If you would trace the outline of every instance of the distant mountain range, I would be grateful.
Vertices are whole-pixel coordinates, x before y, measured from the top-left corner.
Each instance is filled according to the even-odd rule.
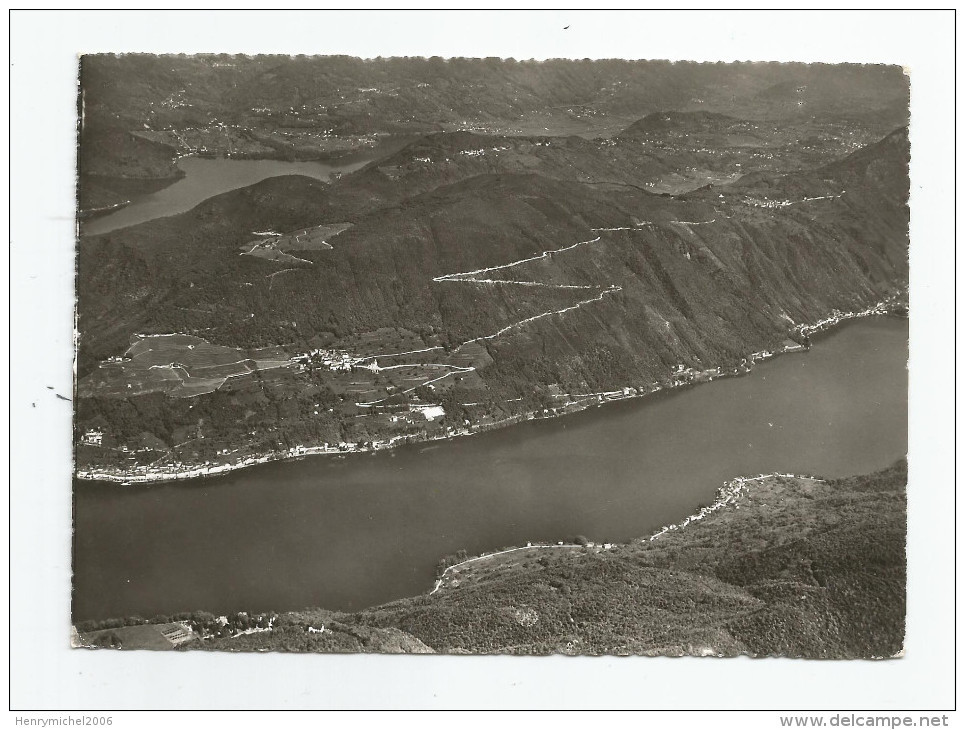
[[[119,56],[87,55],[81,61],[82,85],[89,114],[111,116],[134,125],[153,118],[165,123],[204,122],[209,114],[256,116],[316,110],[337,123],[370,116],[369,129],[380,125],[439,124],[472,118],[509,121],[543,110],[561,108],[640,117],[653,111],[706,109],[753,118],[840,113],[856,115],[890,111],[905,116],[908,84],[897,66],[766,63],[701,64],[688,62],[554,59],[543,62],[490,59],[393,58],[368,60],[334,56],[303,57],[273,56],[161,56],[128,54]]]
[[[908,83],[899,67],[807,64],[705,64],[652,61],[524,61],[489,59],[398,58],[367,60],[346,57],[218,56],[159,56],[130,54],[83,56],[80,68],[83,118],[79,159],[81,209],[107,206],[147,191],[150,180],[169,180],[179,174],[171,161],[175,154],[193,153],[286,159],[320,159],[362,148],[386,135],[463,129],[495,134],[609,134],[646,115],[672,110],[723,113],[759,121],[787,122],[834,118],[861,122],[881,131],[907,124]]]

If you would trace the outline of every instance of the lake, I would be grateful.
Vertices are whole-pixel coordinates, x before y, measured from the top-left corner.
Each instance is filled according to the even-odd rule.
[[[353,610],[431,590],[437,560],[462,548],[472,553],[534,541],[555,541],[581,534],[595,541],[625,542],[689,515],[729,477],[775,471],[840,476],[868,472],[889,465],[907,452],[907,320],[880,316],[850,322],[817,339],[809,352],[784,355],[758,365],[752,373],[655,396],[609,404],[565,417],[531,422],[466,438],[340,458],[321,456],[254,467],[209,480],[133,487],[75,481],[75,567],[74,620],[206,610],[211,612],[285,610],[316,606],[337,610]]]
[[[392,153],[414,139],[410,136],[398,135],[370,150],[349,155],[334,163],[326,163],[311,161],[289,162],[277,160],[255,160],[220,158],[182,157],[177,164],[186,174],[176,182],[154,193],[140,197],[131,204],[112,213],[84,221],[81,227],[83,235],[100,234],[166,216],[186,212],[210,197],[259,182],[270,177],[289,175],[302,175],[328,181],[331,172],[348,173],[359,169],[372,160]]]

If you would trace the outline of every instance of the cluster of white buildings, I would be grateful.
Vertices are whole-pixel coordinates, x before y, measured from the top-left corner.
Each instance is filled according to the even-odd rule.
[[[181,96],[186,93],[186,90],[181,89],[160,102],[160,106],[172,109],[181,108],[191,106]]]
[[[763,208],[782,208],[797,204],[823,200],[832,200],[840,198],[847,193],[843,191],[839,194],[834,194],[823,196],[805,197],[797,201],[793,201],[785,199],[779,200],[769,200],[766,196],[762,199],[752,198],[745,198],[743,202],[746,205]]]
[[[498,147],[493,147],[488,150],[484,148],[473,150],[463,150],[458,153],[461,155],[471,157],[480,157],[485,155],[487,151],[496,153],[511,149],[507,146],[496,146]],[[541,143],[536,143],[538,147]]]
[[[648,539],[652,541],[669,532],[681,529],[692,523],[700,520],[729,505],[733,505],[735,509],[739,509],[737,503],[752,482],[761,481],[770,477],[776,477],[806,479],[818,482],[825,482],[812,475],[798,475],[790,473],[773,473],[771,474],[760,474],[755,477],[737,477],[718,489],[713,503],[709,506],[703,507],[696,513],[687,517],[680,523],[664,526]]]
[[[682,522],[665,526],[652,535],[648,540],[652,541],[669,532],[682,529],[693,522],[701,520],[728,505],[736,503],[747,487],[747,482],[753,480],[739,477],[718,489],[715,501],[709,506],[701,508],[698,512],[685,518]]]
[[[459,155],[472,158],[481,157],[490,152],[497,153],[512,149],[507,146],[496,146],[488,149],[484,148],[469,150],[462,150],[458,152]],[[417,157],[412,158],[414,162],[429,164],[433,163],[432,157]],[[448,164],[451,160],[447,156],[443,161]],[[538,147],[541,143],[537,143]]]
[[[376,358],[364,358],[352,355],[347,352],[323,349],[313,349],[306,353],[292,356],[290,360],[292,364],[303,368],[310,364],[320,365],[337,372],[349,372],[356,368],[362,368],[377,372],[381,369]],[[365,360],[372,361],[364,364]]]
[[[895,301],[897,295],[894,295],[881,302],[880,302],[869,308],[858,312],[842,312],[838,309],[834,309],[829,316],[811,325],[801,325],[797,328],[802,335],[809,335],[835,325],[841,321],[854,318],[859,318],[887,313],[891,304]]]
[[[744,202],[745,204],[753,207],[766,208],[781,208],[791,206],[792,202],[788,200],[770,200],[766,198],[762,199],[748,198]]]
[[[104,433],[103,431],[96,429],[88,429],[84,434],[82,438],[82,443],[94,446],[102,446]]]
[[[709,380],[722,375],[722,369],[717,367],[700,370],[694,367],[686,367],[682,364],[678,364],[675,370],[671,370],[671,377],[675,384],[682,384],[692,382],[695,380]]]

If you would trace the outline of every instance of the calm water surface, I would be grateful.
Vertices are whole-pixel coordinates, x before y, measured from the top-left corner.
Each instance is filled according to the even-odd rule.
[[[113,213],[84,222],[81,229],[84,234],[99,234],[166,216],[186,212],[210,197],[235,189],[252,185],[267,178],[286,175],[302,175],[328,181],[330,173],[336,171],[346,173],[359,169],[369,162],[402,147],[411,138],[401,136],[369,151],[353,154],[331,164],[311,161],[293,162],[274,160],[252,160],[217,158],[183,157],[176,164],[185,172],[185,176],[166,188],[138,199],[130,205],[120,209]]]
[[[529,423],[468,438],[338,459],[324,456],[255,467],[212,480],[146,487],[75,483],[75,620],[184,611],[283,610],[312,606],[352,610],[429,590],[438,558],[462,548],[472,553],[533,540],[558,540],[580,533],[595,541],[624,541],[685,517],[731,476],[776,471],[841,476],[883,468],[907,452],[907,319],[871,318],[844,325],[819,340],[809,352],[783,356],[759,365],[752,374],[640,400],[615,403],[557,419]]]

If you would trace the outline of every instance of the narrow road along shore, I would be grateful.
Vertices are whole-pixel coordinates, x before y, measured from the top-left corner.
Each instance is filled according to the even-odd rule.
[[[394,436],[388,439],[374,442],[372,446],[363,448],[357,445],[345,449],[336,447],[298,446],[285,451],[251,456],[234,463],[193,465],[174,470],[161,470],[138,472],[122,472],[96,469],[75,471],[75,478],[84,481],[104,481],[124,484],[168,482],[215,476],[256,465],[313,455],[338,455],[379,451],[393,448],[401,443],[425,443],[472,435],[526,421],[552,417],[536,412],[525,412],[488,424],[475,424],[455,432],[427,438],[415,438],[411,436]],[[808,336],[824,331],[845,321],[875,315],[887,314],[901,294],[896,294],[860,312],[842,312],[835,310],[827,317],[811,325],[797,325],[797,331]],[[602,397],[603,402],[643,397],[667,389],[684,386],[687,382],[665,387],[659,386],[647,391],[614,390],[598,394],[564,394],[572,399],[570,403],[575,412],[599,403]],[[753,353],[747,359],[746,369],[742,373],[750,372],[755,363],[795,349],[786,348],[772,352]],[[454,373],[472,371],[473,367],[447,366],[453,369],[436,380],[440,380]],[[548,312],[504,328],[501,332],[529,321],[559,312]],[[614,290],[606,290],[590,301],[597,301]],[[440,348],[433,347],[411,352],[432,351]],[[584,301],[561,311],[578,308]],[[726,372],[716,377],[727,377],[733,374]],[[490,335],[463,344],[496,336]],[[375,402],[360,405],[371,407]]]
[[[434,586],[426,595],[433,595],[443,587],[452,573],[458,573],[461,568],[473,563],[484,561],[504,555],[528,550],[557,549],[582,550],[586,548],[594,550],[606,550],[636,542],[651,542],[670,532],[685,529],[688,525],[701,520],[722,509],[735,505],[754,483],[775,477],[799,479],[822,483],[826,481],[811,475],[801,475],[773,472],[752,477],[738,476],[726,482],[718,489],[713,503],[700,509],[679,522],[662,527],[648,537],[635,539],[626,543],[589,543],[585,545],[570,543],[529,543],[525,546],[513,547],[472,557],[446,567],[436,580]]]

